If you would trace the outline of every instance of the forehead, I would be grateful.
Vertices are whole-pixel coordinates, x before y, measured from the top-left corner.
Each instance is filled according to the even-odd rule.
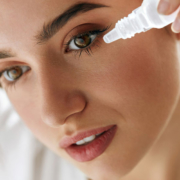
[[[31,44],[32,44],[34,36],[36,35],[38,31],[42,29],[44,22],[48,22],[58,15],[65,11],[68,7],[77,2],[78,1],[70,0],[65,1],[63,0],[9,0],[0,0],[0,40],[1,38],[0,45],[0,49],[13,47],[16,52],[15,48],[20,48],[27,47]]]
[[[65,0],[67,1],[61,0],[25,0],[27,1],[21,0],[0,0],[0,36],[1,41],[0,44],[0,48],[8,48],[8,46],[20,48],[27,47],[29,43],[32,43],[32,40],[37,33],[43,26],[45,22],[48,22],[58,15],[62,13],[66,10],[71,6],[79,2],[79,1],[75,0]],[[86,0],[88,1],[81,1],[82,2],[96,3],[97,2],[90,1]],[[98,3],[103,3],[106,1],[104,0],[99,0]]]

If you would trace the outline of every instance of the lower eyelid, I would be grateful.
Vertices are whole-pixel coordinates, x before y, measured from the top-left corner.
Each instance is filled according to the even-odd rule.
[[[64,52],[65,53],[67,53],[71,51],[78,51],[88,48],[89,46],[88,47],[75,50],[73,49],[74,50],[69,50],[69,45],[71,42],[73,40],[77,37],[81,35],[82,34],[89,34],[96,35],[96,36],[95,40],[90,44],[91,47],[91,44],[95,41],[96,41],[97,38],[102,36],[103,37],[106,32],[111,26],[112,25],[110,25],[106,27],[102,30],[100,29],[96,30],[92,31],[94,30],[85,33],[81,33],[76,35],[77,36],[72,36],[71,40],[67,41],[69,42],[63,45],[65,45]],[[98,31],[102,31],[98,33],[94,33],[94,34],[90,32],[97,32]]]
[[[27,76],[25,75],[30,72],[29,71],[32,69],[30,67],[26,72],[22,73],[22,75],[20,77],[13,81],[11,81],[7,80],[2,74],[2,77],[1,76],[0,79],[2,78],[2,83],[3,84],[7,85],[6,84],[8,85],[13,84],[17,82],[23,78]],[[0,82],[1,82],[1,81],[0,81]]]
[[[89,35],[89,38],[90,36],[92,40],[91,41],[93,42],[89,43],[91,44],[86,47],[85,48],[86,48],[92,44],[94,42],[98,35]],[[77,48],[74,41],[75,41],[75,37],[70,43],[68,46],[70,47],[71,46],[75,46],[70,48]],[[79,50],[84,48],[78,48],[80,49],[70,49],[73,50]],[[95,36],[95,37],[94,38],[94,36]]]
[[[100,37],[104,35],[101,34],[97,34],[95,39],[92,41],[90,45],[84,48],[77,49],[73,50],[75,49],[71,50],[71,48],[69,51],[69,47],[67,52],[66,50],[67,54],[69,52],[76,52],[74,53],[81,51],[83,51],[91,47],[93,47],[93,44],[96,43],[97,40],[98,42],[99,38],[102,38]]]
[[[98,38],[92,42],[89,46],[83,49],[79,50],[72,50],[73,54],[74,52],[75,54],[76,55],[79,53],[79,59],[81,55],[83,52],[87,52],[85,53],[91,56],[91,54],[93,54],[92,48],[93,49],[97,46],[99,48],[100,47],[99,44],[97,45],[97,43],[101,42],[98,40]],[[75,55],[75,59],[76,57]]]

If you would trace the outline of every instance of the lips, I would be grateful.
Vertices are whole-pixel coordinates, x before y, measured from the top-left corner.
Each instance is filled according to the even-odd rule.
[[[111,125],[109,126],[92,130],[84,132],[80,132],[80,133],[72,137],[66,137],[62,139],[60,143],[60,147],[65,149],[66,152],[74,159],[80,162],[90,161],[91,160],[97,157],[103,153],[109,145],[111,142],[116,132],[117,128],[117,126],[115,125]],[[97,137],[92,141],[86,144],[82,145],[79,146],[75,144],[76,142],[85,138],[99,133],[103,133],[101,135]]]

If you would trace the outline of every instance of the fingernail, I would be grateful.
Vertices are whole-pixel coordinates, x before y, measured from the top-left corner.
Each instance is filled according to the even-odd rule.
[[[158,12],[162,14],[168,13],[167,12],[169,8],[170,4],[168,0],[162,0],[159,5],[158,8]]]
[[[176,33],[179,33],[180,31],[180,18],[177,18],[173,24],[172,26],[172,30]]]

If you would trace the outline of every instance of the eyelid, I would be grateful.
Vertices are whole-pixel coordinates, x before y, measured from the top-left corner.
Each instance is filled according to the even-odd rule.
[[[71,42],[72,41],[76,38],[80,36],[86,35],[90,33],[88,32],[90,31],[86,32],[76,35],[71,36],[70,40],[66,43],[64,44],[65,46],[65,52],[67,48],[70,44]],[[99,34],[97,34],[96,39],[98,35]]]
[[[78,48],[76,47],[74,39],[69,43],[69,48],[71,45],[71,49],[72,51],[84,49],[82,48]],[[90,44],[91,46],[92,44],[97,37],[99,35],[90,35],[92,39],[92,42]],[[72,47],[73,45],[74,47],[73,48],[75,49],[72,49]],[[87,48],[89,45],[86,47]]]
[[[17,65],[12,65],[6,64],[8,65],[2,65],[5,67],[0,69],[2,69],[0,72],[0,78],[4,71],[7,71],[15,67],[19,67],[26,66],[30,68],[29,66],[24,64],[23,62],[22,64],[20,63],[13,62],[10,64],[14,63],[13,64],[15,63]]]
[[[16,81],[26,72],[30,69],[28,66],[15,66],[11,68],[10,69],[6,70],[2,73],[7,81],[11,81],[12,82]],[[8,73],[7,75],[8,70],[10,70],[16,67],[20,67],[22,71],[22,73],[19,77],[14,80],[11,80],[9,76],[8,78]]]
[[[0,73],[0,79],[2,76],[2,74],[3,76],[3,80],[4,78],[6,82],[12,84],[10,83],[14,83],[18,81],[21,77],[22,76],[31,69],[29,66],[23,65],[17,66],[19,65],[14,65],[16,66],[11,66],[7,68],[6,68],[2,71]],[[8,70],[12,70],[10,69],[14,68],[17,67],[21,67],[22,71],[23,71],[20,77],[14,80],[7,80],[9,79],[5,77],[5,74],[4,76],[3,74],[8,71]],[[27,69],[24,69],[25,68]]]
[[[90,34],[93,35],[93,32],[96,36],[95,40],[97,37],[98,39],[98,36],[102,35],[102,33],[106,31],[110,28],[112,24],[110,24],[110,25],[105,27],[105,29],[103,26],[103,29],[101,25],[101,27],[96,26],[98,27],[94,27],[94,30],[85,30],[83,33],[78,33],[80,34],[76,33],[76,34],[71,36],[69,41],[68,41],[63,45],[65,45],[64,52],[66,52],[66,50],[72,40],[78,37],[80,37],[84,35]],[[92,27],[90,28],[92,29]]]
[[[77,35],[72,36],[68,42],[67,43],[68,46],[72,40],[78,37],[85,36],[83,35],[91,34],[91,35],[95,32],[93,31],[87,31],[89,32],[85,32]],[[97,36],[101,34],[100,33],[98,34],[97,35]],[[95,31],[96,31],[96,30],[95,29]]]

